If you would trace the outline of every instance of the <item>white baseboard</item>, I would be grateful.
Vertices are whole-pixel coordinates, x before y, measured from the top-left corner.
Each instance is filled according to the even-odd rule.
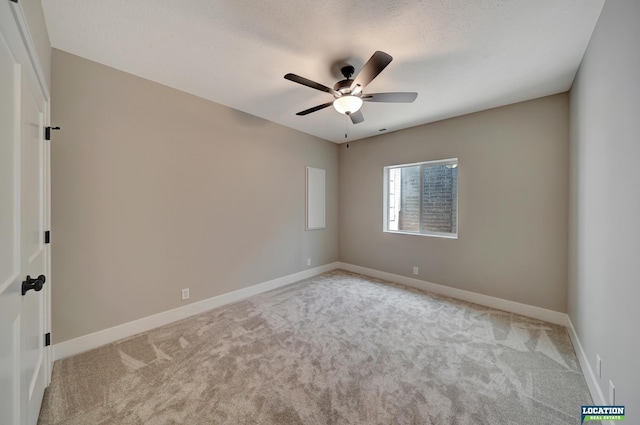
[[[180,320],[196,315],[220,306],[234,302],[265,292],[275,289],[339,268],[339,263],[335,262],[264,282],[197,302],[103,330],[53,345],[53,359],[57,360],[99,347],[106,344]]]
[[[586,354],[578,337],[577,333],[569,316],[567,316],[567,325],[566,325],[583,373],[593,400],[594,405],[609,405],[604,396],[599,385],[598,385],[596,377]]]
[[[339,263],[341,268],[345,270],[378,278],[406,285],[415,288],[486,306],[561,325],[566,327],[567,321],[567,314],[538,307],[516,302],[446,286],[377,270],[354,265],[346,263]]]

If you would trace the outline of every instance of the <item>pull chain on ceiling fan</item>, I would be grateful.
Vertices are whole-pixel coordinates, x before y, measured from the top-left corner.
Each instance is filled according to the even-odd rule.
[[[388,54],[377,50],[359,72],[354,79],[350,79],[355,71],[354,67],[349,65],[342,68],[341,71],[345,79],[336,83],[333,89],[321,84],[289,72],[283,78],[333,95],[334,100],[299,112],[295,115],[303,116],[328,107],[332,105],[340,113],[348,116],[354,125],[364,121],[364,117],[361,110],[363,102],[412,103],[417,97],[417,92],[396,92],[363,94],[363,89],[390,64],[393,58]]]

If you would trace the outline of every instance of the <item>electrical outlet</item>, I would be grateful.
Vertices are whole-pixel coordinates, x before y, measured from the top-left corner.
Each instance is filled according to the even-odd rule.
[[[307,266],[311,266],[311,260],[309,257],[307,260]]]
[[[419,273],[419,268],[416,266],[414,266],[413,269],[413,275],[418,275]]]
[[[613,381],[609,381],[609,402],[611,406],[615,405],[615,388],[613,383],[611,382]]]
[[[189,288],[186,288],[182,289],[182,300],[186,300],[189,299],[190,295],[189,292]]]
[[[601,369],[602,363],[601,359],[599,355],[597,355],[596,364],[596,373],[598,378],[601,378]]]

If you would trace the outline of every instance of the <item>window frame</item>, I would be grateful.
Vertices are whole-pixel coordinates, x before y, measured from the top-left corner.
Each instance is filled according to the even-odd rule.
[[[456,191],[456,233],[430,231],[426,232],[416,232],[396,230],[389,230],[388,225],[389,195],[389,170],[402,167],[409,167],[427,165],[433,166],[448,165],[457,165],[458,173],[460,168],[460,163],[459,158],[449,158],[445,159],[435,160],[399,164],[386,166],[383,167],[383,233],[423,236],[450,239],[458,239],[459,233],[459,210],[458,206],[459,202],[459,188]],[[458,179],[456,183],[459,187],[459,174]]]

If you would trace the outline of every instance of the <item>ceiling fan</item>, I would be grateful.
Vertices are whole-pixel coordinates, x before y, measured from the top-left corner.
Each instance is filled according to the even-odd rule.
[[[283,78],[333,95],[334,100],[299,112],[295,115],[303,116],[320,110],[333,105],[337,111],[350,117],[352,122],[356,124],[364,121],[364,117],[360,109],[364,101],[371,102],[406,103],[411,103],[417,98],[417,92],[363,93],[363,89],[394,59],[390,55],[381,51],[376,51],[353,79],[351,77],[355,71],[353,66],[348,65],[341,68],[341,72],[345,78],[335,84],[333,89],[321,84],[291,73],[286,74]]]

